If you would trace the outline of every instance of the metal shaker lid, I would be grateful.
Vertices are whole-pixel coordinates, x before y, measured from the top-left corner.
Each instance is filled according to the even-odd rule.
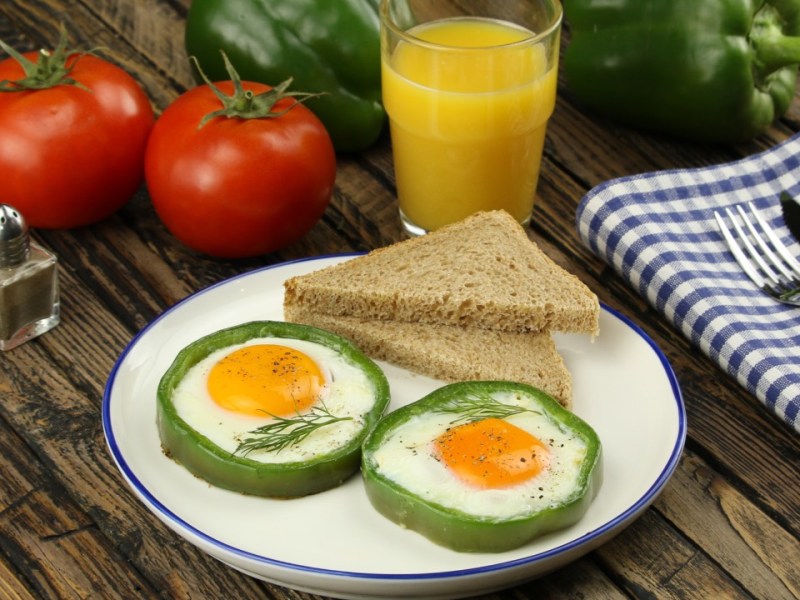
[[[30,253],[29,228],[22,214],[11,205],[0,204],[0,268],[7,268],[16,266],[26,261]]]

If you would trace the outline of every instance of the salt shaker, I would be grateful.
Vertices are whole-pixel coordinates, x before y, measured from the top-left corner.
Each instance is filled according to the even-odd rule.
[[[0,204],[0,350],[9,350],[52,329],[60,322],[60,311],[56,256],[31,241],[27,224],[23,216],[12,206]]]

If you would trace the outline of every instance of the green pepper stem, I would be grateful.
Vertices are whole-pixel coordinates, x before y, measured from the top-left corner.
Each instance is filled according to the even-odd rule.
[[[800,37],[795,37],[775,34],[762,37],[753,40],[755,50],[758,62],[765,74],[773,72],[781,68],[793,65],[800,65]]]
[[[783,33],[784,19],[778,8],[771,3],[765,3],[754,16],[749,37],[749,41],[754,53],[754,63],[756,79],[762,80],[768,75],[782,68],[794,65],[800,65],[800,37],[788,36]]]

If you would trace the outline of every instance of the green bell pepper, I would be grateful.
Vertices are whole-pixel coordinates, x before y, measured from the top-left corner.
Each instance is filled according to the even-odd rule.
[[[571,525],[579,520],[587,510],[601,484],[601,444],[595,430],[544,392],[525,384],[501,381],[469,381],[445,385],[420,400],[391,412],[380,420],[364,442],[362,454],[362,475],[368,497],[378,512],[403,527],[417,531],[437,544],[462,552],[499,552],[519,547],[538,535]],[[506,495],[501,498],[495,489],[489,490],[491,506],[503,506],[502,514],[481,514],[462,505],[456,493],[430,493],[430,488],[449,478],[438,473],[441,458],[434,455],[433,442],[427,436],[439,431],[451,433],[456,424],[473,423],[492,418],[508,419],[522,413],[537,415],[537,426],[546,421],[563,435],[560,441],[555,436],[548,440],[550,453],[561,452],[558,445],[563,442],[579,449],[572,454],[564,454],[545,475],[538,475],[526,482],[499,491]],[[560,466],[574,461],[577,465],[565,488],[554,485],[553,479]],[[481,445],[479,462],[496,453],[497,449]],[[466,495],[471,496],[485,491],[465,484]],[[426,431],[420,439],[413,437],[413,429]],[[431,417],[440,419],[436,426],[424,422]],[[493,436],[489,446],[499,447],[498,436]],[[434,471],[429,479],[419,480],[420,473],[429,473]],[[418,455],[425,455],[427,463],[416,463]]]
[[[255,321],[215,332],[197,340],[181,350],[160,381],[157,391],[157,425],[164,452],[197,476],[216,486],[247,494],[278,497],[298,497],[330,489],[342,483],[360,468],[361,443],[388,406],[390,396],[388,382],[382,370],[347,340],[331,333],[311,327],[281,322]],[[271,462],[256,460],[222,448],[195,429],[180,416],[172,400],[173,392],[189,370],[214,351],[261,337],[287,338],[313,342],[336,350],[342,358],[362,370],[374,389],[374,404],[362,418],[363,424],[357,434],[343,445],[325,454],[316,455],[305,461],[283,462]]]
[[[576,0],[566,2],[566,18],[572,35],[564,57],[563,68],[568,88],[576,99],[595,112],[627,125],[697,141],[731,143],[752,139],[786,112],[794,96],[800,53],[800,0]]]
[[[325,125],[338,151],[361,151],[376,141],[384,126],[385,114],[381,100],[379,24],[377,0],[192,0],[187,17],[185,39],[186,51],[197,58],[203,71],[213,80],[228,79],[220,51],[224,51],[243,79],[275,85],[293,77],[292,89],[323,94],[306,102]]]

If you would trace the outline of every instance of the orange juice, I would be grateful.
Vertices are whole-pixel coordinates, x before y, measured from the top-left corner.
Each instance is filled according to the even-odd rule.
[[[400,41],[391,53],[384,52],[382,69],[383,101],[390,119],[392,145],[400,208],[404,218],[423,230],[433,230],[480,210],[504,208],[521,222],[527,221],[532,211],[541,161],[547,121],[554,109],[557,79],[557,56],[547,57],[544,45],[531,39],[534,34],[528,30],[503,21],[474,18],[459,18],[429,22],[405,32],[421,42]]]

